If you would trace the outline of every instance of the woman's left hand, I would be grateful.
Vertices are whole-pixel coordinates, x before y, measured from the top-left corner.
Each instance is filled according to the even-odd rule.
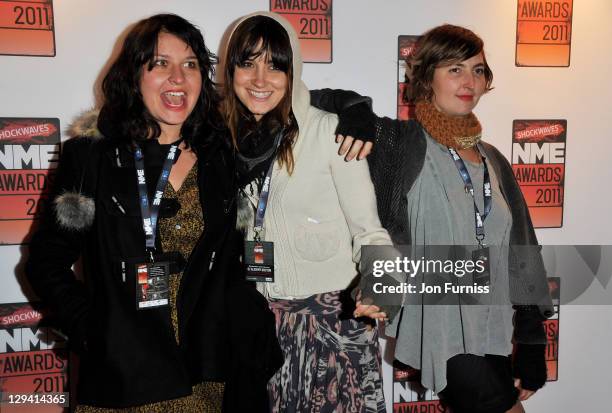
[[[361,290],[357,289],[357,292],[355,297],[356,303],[356,307],[353,314],[355,318],[364,317],[368,317],[380,321],[387,320],[387,317],[386,313],[382,312],[379,307],[370,302],[366,304],[362,303],[361,298]]]
[[[357,301],[356,306],[354,313],[355,318],[363,317],[367,317],[381,321],[386,320],[387,317],[386,313],[382,312],[378,306],[374,305],[370,305],[362,304],[361,301]]]
[[[339,133],[336,137],[336,143],[341,143],[338,153],[341,157],[345,155],[345,159],[347,162],[353,160],[356,156],[358,160],[362,160],[366,158],[370,153],[373,146],[373,142],[365,142],[362,140],[353,138],[352,136],[344,136]]]

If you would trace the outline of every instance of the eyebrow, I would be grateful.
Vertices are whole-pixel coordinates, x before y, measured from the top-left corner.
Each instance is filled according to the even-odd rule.
[[[154,57],[158,58],[160,57],[164,58],[168,58],[171,56],[164,54],[155,54]],[[189,55],[191,56],[186,57],[186,60],[193,59],[197,60],[197,56],[193,55]]]
[[[467,65],[462,62],[458,62],[450,65],[450,66],[454,66],[467,67],[465,66]],[[473,66],[474,68],[479,67],[483,67],[485,66],[484,63],[478,63]]]

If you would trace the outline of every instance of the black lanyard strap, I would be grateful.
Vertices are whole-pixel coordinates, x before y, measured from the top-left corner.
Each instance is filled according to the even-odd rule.
[[[134,142],[134,153],[140,204],[144,233],[145,231],[146,248],[150,255],[151,260],[153,261],[153,253],[155,249],[156,231],[159,212],[163,193],[168,181],[170,173],[177,155],[178,144],[171,145],[163,165],[157,184],[152,203],[149,202],[146,180],[144,161],[144,156],[140,147]]]
[[[476,238],[479,244],[482,245],[482,241],[485,237],[484,222],[491,210],[492,206],[492,194],[490,178],[486,161],[486,159],[479,147],[475,145],[481,157],[484,168],[483,187],[484,213],[481,214],[477,205],[474,193],[474,189],[472,181],[466,166],[464,162],[455,149],[449,147],[448,150],[455,164],[464,183],[465,191],[471,195],[473,200],[475,220],[475,230]]]
[[[265,176],[260,194],[254,219],[254,241],[260,241],[260,234],[263,230],[264,220],[266,210],[271,186],[272,174],[276,158],[284,131],[282,129],[275,138],[274,145],[275,148],[272,157],[272,161]]]

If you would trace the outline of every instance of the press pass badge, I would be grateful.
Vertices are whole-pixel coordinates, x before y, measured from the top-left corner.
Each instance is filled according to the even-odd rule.
[[[488,247],[483,247],[477,249],[472,252],[472,260],[475,264],[475,268],[473,272],[473,282],[480,286],[490,286],[490,252]]]
[[[169,273],[170,262],[151,262],[149,263],[142,263],[136,264],[136,301],[138,310],[163,307],[169,304]]]
[[[260,241],[245,241],[244,260],[245,272],[245,276],[248,281],[263,282],[274,282],[274,246],[272,242]]]
[[[245,241],[244,256],[245,277],[247,281],[266,282],[274,282],[274,248],[272,242],[262,241],[262,235],[264,232],[264,218],[268,202],[271,186],[272,175],[276,157],[276,152],[282,140],[284,129],[280,129],[275,138],[275,152],[262,184],[254,215],[254,241]]]

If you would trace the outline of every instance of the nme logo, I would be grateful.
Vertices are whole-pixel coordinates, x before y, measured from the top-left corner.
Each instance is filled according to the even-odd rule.
[[[60,129],[59,120],[55,118],[0,118],[0,244],[20,244],[27,243],[27,236],[32,233],[33,221],[37,220],[45,210],[47,197],[52,185],[58,165],[60,152]]]
[[[556,228],[562,226],[564,194],[567,124],[567,120],[515,120],[513,124],[512,143],[512,166],[515,177],[522,191],[530,213],[535,228]]]
[[[47,169],[56,168],[57,165],[59,152],[56,145],[3,145],[0,148],[0,170],[41,169]]]
[[[513,143],[512,154],[512,164],[556,164],[565,162],[565,142],[546,142],[542,143],[532,142],[527,143]]]
[[[50,329],[46,328],[33,328],[25,327],[23,328],[0,330],[0,353],[5,353],[53,349],[54,348],[64,347],[65,342]]]
[[[66,392],[69,373],[68,353],[66,347],[66,341],[51,328],[41,326],[43,314],[48,314],[48,308],[39,308],[40,312],[33,309],[31,303],[0,304],[0,319],[2,323],[0,327],[0,397],[10,394],[59,393]],[[35,408],[31,406],[20,408],[7,406],[7,412],[17,411],[58,412],[63,411],[59,406],[47,404],[45,408]],[[0,411],[5,412],[4,403],[7,399],[3,397],[0,401]]]

